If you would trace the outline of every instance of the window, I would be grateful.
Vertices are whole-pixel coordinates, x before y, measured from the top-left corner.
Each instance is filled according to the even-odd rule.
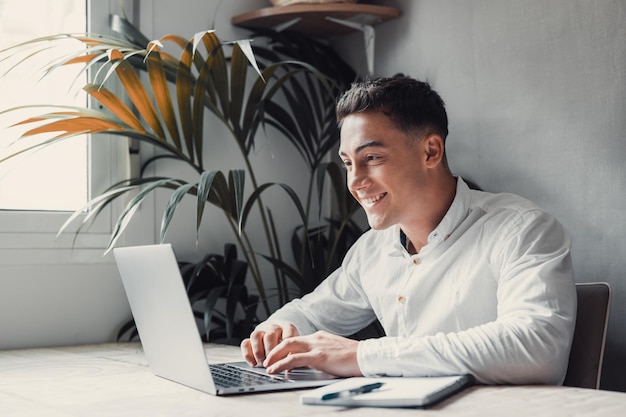
[[[75,210],[85,205],[88,198],[87,141],[82,137],[46,148],[30,155],[26,155],[0,165],[0,209],[27,210]],[[0,50],[28,40],[60,33],[78,33],[87,31],[87,2],[72,0],[50,0],[38,3],[36,7],[24,7],[24,0],[0,0]],[[39,81],[40,71],[35,71],[66,50],[80,46],[73,43],[49,50],[30,58],[27,65],[22,65],[0,78],[0,88],[3,108],[11,108],[29,104],[56,104],[86,106],[87,98],[83,91],[71,92],[67,89],[81,69],[74,65],[60,68]],[[2,126],[7,126],[29,115],[10,113],[11,119],[6,116],[2,119]],[[3,144],[25,129],[14,128],[5,130],[2,138]],[[5,74],[6,70],[16,63],[14,59],[0,63],[0,74]],[[77,79],[77,86],[87,83],[87,74]],[[14,151],[14,147],[7,149],[2,148],[0,155]]]
[[[83,206],[88,200],[91,189],[95,191],[95,195],[109,185],[122,178],[128,167],[128,144],[121,138],[109,139],[99,136],[97,141],[74,138],[28,155],[9,164],[0,164],[0,263],[38,262],[34,257],[40,256],[41,262],[64,262],[71,257],[82,257],[80,250],[89,248],[94,258],[101,258],[102,250],[107,244],[112,225],[112,213],[106,213],[99,216],[96,224],[87,231],[82,231],[75,242],[71,229],[57,240],[54,236],[73,211]],[[37,7],[25,7],[24,0],[0,0],[0,48],[15,44],[21,40],[67,32],[84,32],[101,33],[109,33],[109,17],[112,12],[120,13],[120,0],[49,0],[37,3]],[[49,87],[38,83],[26,89],[20,80],[19,90],[14,88],[18,81],[8,79],[8,84],[0,84],[0,108],[4,109],[22,104],[61,104],[86,105],[87,97],[76,92],[88,79],[77,80],[73,91],[67,91],[79,70],[78,66],[58,73],[63,79],[54,81]],[[5,151],[8,132],[0,130],[0,155]],[[123,5],[128,15],[132,16],[132,0],[124,0]],[[60,249],[69,249],[65,258],[50,254]],[[35,91],[38,97],[21,98],[23,91]],[[35,72],[25,70],[23,75],[33,80]],[[6,120],[0,120],[1,126],[6,126]],[[7,95],[12,97],[12,103],[6,100]]]

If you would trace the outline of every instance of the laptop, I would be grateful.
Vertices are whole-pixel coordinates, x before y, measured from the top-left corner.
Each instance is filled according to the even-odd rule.
[[[222,395],[316,387],[339,381],[337,377],[308,368],[302,368],[278,374],[267,374],[263,368],[250,366],[244,361],[240,362],[209,364],[192,309],[184,285],[174,251],[170,244],[153,245],[115,248],[113,251],[147,361],[152,372],[158,376],[209,394]]]

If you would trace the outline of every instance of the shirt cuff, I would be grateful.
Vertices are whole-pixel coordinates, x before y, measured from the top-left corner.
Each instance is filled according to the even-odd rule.
[[[367,377],[394,376],[402,376],[401,372],[396,373],[390,365],[397,354],[397,347],[391,338],[379,338],[377,339],[369,339],[360,341],[357,347],[357,360],[359,368],[362,374]]]

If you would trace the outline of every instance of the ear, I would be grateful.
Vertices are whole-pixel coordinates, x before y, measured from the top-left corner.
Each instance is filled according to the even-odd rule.
[[[437,134],[431,134],[423,139],[422,144],[424,150],[425,158],[426,156],[425,162],[427,167],[434,167],[441,163],[444,156],[445,146],[443,138]]]

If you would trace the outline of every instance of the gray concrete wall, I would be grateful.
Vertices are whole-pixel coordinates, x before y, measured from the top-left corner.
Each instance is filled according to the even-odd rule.
[[[416,0],[383,1],[398,7],[404,12],[400,19],[380,25],[377,29],[375,70],[377,75],[392,75],[399,72],[429,81],[446,101],[450,119],[449,160],[454,171],[476,182],[486,190],[514,192],[529,198],[553,213],[569,230],[573,239],[573,256],[577,282],[606,281],[612,286],[613,296],[602,386],[611,389],[626,390],[622,372],[626,367],[626,217],[626,75],[626,2],[622,0]],[[351,35],[340,42],[362,42],[359,36]]]

